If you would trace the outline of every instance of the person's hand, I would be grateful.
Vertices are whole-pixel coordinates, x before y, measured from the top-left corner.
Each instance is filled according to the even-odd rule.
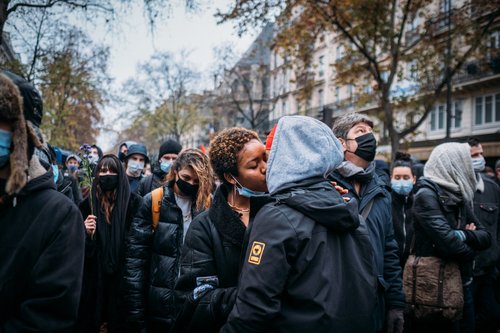
[[[96,216],[92,215],[88,215],[88,216],[84,222],[86,230],[87,235],[91,236],[92,238],[95,233],[96,229]]]
[[[476,229],[476,227],[474,223],[469,223],[471,224],[467,224],[465,227],[465,230],[475,231]]]
[[[404,314],[403,309],[395,308],[393,309],[389,309],[387,315],[387,333],[401,333],[403,332],[404,324]]]
[[[349,191],[338,185],[337,184],[335,181],[331,181],[332,186],[334,186],[334,187],[341,196],[342,196],[348,193]],[[348,197],[343,197],[344,201],[348,202],[351,199]]]

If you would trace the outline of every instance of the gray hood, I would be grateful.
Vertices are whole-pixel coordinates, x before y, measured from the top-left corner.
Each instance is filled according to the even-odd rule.
[[[343,152],[341,144],[327,125],[316,119],[304,116],[284,116],[279,120],[273,141],[267,166],[266,179],[269,192],[272,195],[286,189],[294,186],[294,184],[302,180],[317,177],[325,177],[338,167],[344,158]]]

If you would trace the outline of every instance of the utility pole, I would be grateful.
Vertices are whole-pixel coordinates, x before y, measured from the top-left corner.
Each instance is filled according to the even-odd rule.
[[[451,127],[452,119],[452,93],[451,70],[452,44],[451,35],[451,15],[452,9],[451,4],[451,0],[445,0],[446,2],[445,9],[447,9],[446,13],[447,27],[447,40],[446,65],[446,78],[447,82],[446,103],[446,139],[450,138]]]

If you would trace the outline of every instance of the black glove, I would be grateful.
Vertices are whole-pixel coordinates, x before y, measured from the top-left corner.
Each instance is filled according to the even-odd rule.
[[[389,309],[387,313],[387,319],[386,317],[387,325],[387,333],[401,333],[403,332],[404,324],[404,313],[403,309],[395,308],[393,309]]]

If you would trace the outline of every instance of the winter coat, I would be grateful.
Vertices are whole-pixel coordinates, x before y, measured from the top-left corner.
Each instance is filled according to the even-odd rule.
[[[376,277],[369,235],[365,224],[359,224],[355,202],[347,205],[329,182],[316,178],[298,185],[296,189],[282,198],[277,197],[278,203],[269,203],[260,209],[251,227],[248,245],[242,269],[236,304],[221,332],[375,332],[373,317],[376,300]]]
[[[84,254],[85,231],[81,214],[72,201],[56,190],[52,173],[41,169],[35,173],[32,160],[30,164],[30,180],[17,196],[0,207],[0,332],[72,332],[77,315],[81,289]]]
[[[472,263],[478,251],[487,249],[491,243],[491,237],[489,233],[477,220],[472,213],[471,208],[462,201],[458,201],[455,196],[423,176],[416,185],[418,189],[415,196],[413,215],[415,232],[415,255],[420,256],[435,256],[459,263],[462,276],[462,280],[464,284],[469,282],[472,276]],[[476,223],[476,231],[465,230],[465,224]],[[464,232],[466,238],[463,242],[454,230],[460,230]]]
[[[360,214],[373,200],[372,206],[366,221],[372,242],[373,251],[376,263],[378,282],[378,304],[375,317],[379,331],[384,323],[386,309],[399,308],[405,308],[405,300],[402,285],[402,271],[398,255],[398,246],[395,238],[392,217],[391,199],[387,184],[379,179],[375,173],[370,181],[362,185],[360,196],[356,192],[353,183],[336,171],[331,175],[330,179],[349,191],[348,196],[358,201],[359,209]]]
[[[475,261],[474,271],[474,275],[483,275],[500,260],[500,187],[493,181],[487,177],[481,175],[484,186],[481,186],[481,189],[476,190],[474,198],[474,213],[477,219],[480,221],[481,225],[487,229],[491,235],[492,241],[490,248],[484,251],[480,252]]]
[[[329,127],[315,118],[300,116],[284,116],[278,123],[267,162],[266,177],[267,186],[273,202],[264,205],[258,212],[248,230],[249,236],[248,248],[245,255],[239,282],[236,302],[221,332],[375,332],[373,315],[376,301],[376,278],[373,253],[369,236],[364,220],[359,218],[356,201],[346,203],[325,176],[334,170],[343,160],[342,146]]]
[[[401,195],[393,191],[391,192],[392,198],[392,218],[394,229],[395,238],[398,245],[398,254],[401,266],[403,269],[409,255],[414,232],[412,216],[413,196],[413,192],[407,196]]]
[[[142,328],[148,325],[148,330],[152,332],[167,332],[175,319],[178,309],[175,302],[174,291],[175,283],[179,275],[181,249],[183,242],[183,217],[181,209],[177,206],[172,188],[173,183],[169,183],[164,188],[164,193],[161,205],[159,221],[154,234],[152,228],[152,196],[150,192],[144,197],[144,201],[132,223],[127,246],[126,257],[126,266],[124,275],[126,290],[125,302],[127,310],[127,316],[130,324]],[[197,215],[193,205],[192,214],[193,218]]]
[[[126,324],[126,313],[123,304],[124,291],[123,280],[125,257],[125,239],[123,242],[123,248],[120,258],[121,263],[117,271],[111,274],[107,274],[103,271],[102,267],[99,244],[97,235],[92,238],[86,235],[85,259],[85,263],[82,292],[79,313],[79,319],[75,331],[80,332],[99,332],[99,326],[104,319],[108,322],[108,332],[125,332],[127,327]],[[125,230],[129,230],[133,219],[142,204],[142,198],[134,193],[130,193],[125,224]],[[81,203],[80,209],[83,216],[87,217],[91,212],[88,199]],[[102,318],[103,313],[108,318]]]
[[[227,319],[236,299],[236,290],[240,264],[242,256],[242,249],[246,247],[245,239],[246,229],[239,216],[229,206],[226,199],[229,191],[225,185],[221,185],[215,192],[214,199],[209,210],[200,214],[192,223],[186,237],[181,256],[181,272],[175,287],[178,301],[182,307],[181,315],[177,318],[174,332],[217,332]],[[193,290],[203,284],[211,284],[216,288],[207,292],[197,300],[193,300]],[[251,198],[251,206],[250,219],[253,220],[254,215],[268,198]]]
[[[140,182],[136,193],[140,195],[140,196],[144,196],[148,193],[161,186],[162,184],[162,180],[165,175],[165,173],[160,170],[156,170],[156,167],[155,169],[151,175],[142,178]]]

